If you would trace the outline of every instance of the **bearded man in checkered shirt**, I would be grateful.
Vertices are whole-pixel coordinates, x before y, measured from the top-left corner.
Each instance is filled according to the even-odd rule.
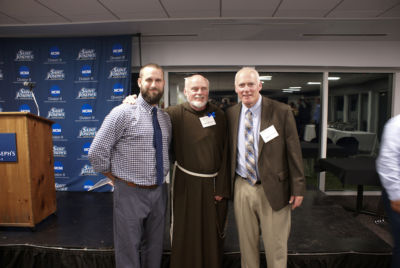
[[[105,118],[102,125],[92,143],[89,152],[89,159],[95,171],[100,172],[112,180],[114,184],[114,242],[116,267],[150,267],[159,268],[161,263],[164,233],[165,215],[167,200],[167,188],[163,181],[169,170],[169,157],[168,152],[171,139],[171,122],[167,113],[156,107],[163,94],[165,81],[162,68],[155,64],[149,64],[141,68],[138,83],[140,90],[140,94],[135,105],[122,104],[114,108]],[[158,135],[161,129],[162,138],[155,140]],[[159,129],[152,128],[159,124]]]

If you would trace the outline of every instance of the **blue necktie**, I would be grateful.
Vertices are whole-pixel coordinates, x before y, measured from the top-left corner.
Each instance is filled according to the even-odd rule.
[[[162,139],[162,133],[157,117],[157,109],[155,106],[153,109],[153,115],[152,117],[154,134],[153,137],[153,141],[154,147],[156,151],[156,162],[157,180],[157,184],[160,185],[163,183],[164,175],[163,160]]]

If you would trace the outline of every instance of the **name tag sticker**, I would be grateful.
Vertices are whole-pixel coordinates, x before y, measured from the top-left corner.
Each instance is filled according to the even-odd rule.
[[[274,126],[273,125],[269,127],[260,132],[260,134],[265,143],[266,143],[275,138],[279,135]]]
[[[214,117],[210,116],[204,116],[200,118],[199,118],[201,123],[203,127],[204,128],[209,127],[215,125],[216,125],[216,123],[214,119]]]

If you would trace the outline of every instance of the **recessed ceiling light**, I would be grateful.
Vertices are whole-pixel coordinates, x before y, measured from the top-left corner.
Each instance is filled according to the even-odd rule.
[[[339,77],[328,77],[328,80],[338,80],[342,78]]]
[[[300,89],[303,87],[299,86],[292,86],[288,88],[292,89]]]
[[[339,33],[325,34],[315,33],[317,34],[309,33],[307,34],[302,34],[302,36],[309,37],[315,37],[319,36],[324,37],[375,37],[386,36],[389,34],[383,33],[368,33],[364,34],[356,33]]]
[[[268,81],[272,79],[272,76],[260,76],[260,80]]]
[[[284,92],[298,92],[301,90],[298,88],[286,88],[281,90]]]
[[[322,83],[320,82],[307,82],[308,85],[319,85]]]

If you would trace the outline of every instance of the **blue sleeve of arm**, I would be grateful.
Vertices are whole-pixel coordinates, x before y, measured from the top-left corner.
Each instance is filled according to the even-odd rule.
[[[124,118],[124,111],[118,106],[111,111],[106,117],[103,122],[94,139],[90,147],[88,156],[91,163],[93,167],[96,172],[111,172],[111,156],[113,148],[123,134],[125,125]]]

